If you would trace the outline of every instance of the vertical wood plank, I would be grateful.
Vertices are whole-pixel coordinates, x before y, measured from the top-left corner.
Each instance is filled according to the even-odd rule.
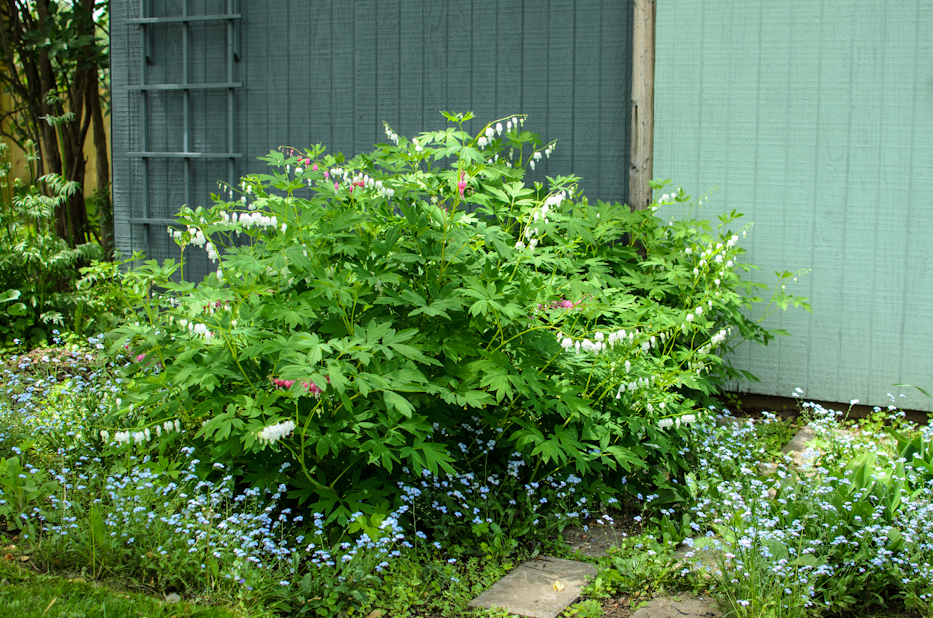
[[[632,32],[633,7],[631,2],[620,3],[603,1],[598,3],[601,16],[601,30],[598,38],[588,39],[584,36],[581,40],[596,44],[599,51],[600,77],[596,84],[590,86],[581,98],[594,97],[599,101],[598,118],[597,165],[593,173],[600,180],[594,194],[605,201],[629,203],[628,195],[630,148],[631,107],[626,103],[631,91],[632,62],[630,57],[632,46],[630,39],[622,35]]]
[[[473,58],[472,49],[474,39],[473,32],[473,19],[470,0],[462,0],[448,3],[448,17],[445,24],[447,41],[445,97],[446,110],[459,113],[470,111],[474,111],[472,97]],[[471,131],[471,122],[464,127]]]
[[[549,127],[550,79],[549,62],[551,55],[550,38],[552,34],[550,19],[551,2],[524,3],[522,18],[521,85],[522,111],[529,116],[523,128],[542,135],[547,140],[557,139]],[[526,175],[526,183],[543,180],[544,166],[536,172]],[[497,90],[497,98],[501,96],[502,88]],[[560,149],[564,144],[557,144]]]
[[[377,0],[377,26],[378,48],[376,53],[377,83],[374,119],[376,123],[376,136],[374,142],[385,142],[386,138],[382,122],[387,122],[398,132],[401,115],[401,69],[400,58],[401,32],[399,26],[401,15],[400,0]]]
[[[483,124],[510,114],[527,112],[523,98],[523,82],[527,79],[537,79],[532,75],[527,75],[523,69],[524,42],[527,35],[521,3],[506,1],[476,0],[475,29],[477,46],[474,50],[476,71],[474,79],[475,97],[484,113],[478,120]]]
[[[355,33],[355,3],[345,4],[331,0],[329,17],[330,23],[329,43],[332,48],[332,105],[330,109],[332,134],[329,146],[332,152],[341,152],[348,158],[354,157],[355,135],[355,59],[353,42]]]
[[[573,48],[570,53],[573,62],[572,71],[574,78],[573,82],[572,117],[571,124],[573,132],[572,139],[565,146],[570,151],[571,163],[571,170],[583,176],[580,187],[588,195],[596,195],[605,200],[599,189],[600,178],[593,173],[599,163],[601,145],[598,127],[599,119],[598,97],[582,95],[585,89],[589,84],[598,84],[601,80],[599,60],[600,49],[598,34],[594,38],[591,33],[600,33],[600,25],[603,16],[598,3],[586,1],[577,1],[574,11],[574,31]],[[578,91],[581,95],[576,97]]]
[[[547,18],[548,34],[546,60],[547,82],[547,115],[543,125],[533,124],[540,127],[540,132],[545,141],[558,140],[557,147],[549,158],[542,158],[533,173],[529,174],[529,180],[544,180],[546,176],[584,172],[574,168],[574,122],[573,113],[576,88],[574,65],[574,54],[576,2],[551,1]]]
[[[111,109],[112,187],[114,218],[114,243],[118,251],[127,256],[131,255],[134,248],[134,233],[128,221],[133,215],[134,200],[139,198],[139,189],[134,186],[133,179],[141,177],[127,156],[133,135],[138,135],[139,117],[129,100],[129,94],[125,87],[131,83],[130,59],[132,54],[131,33],[127,21],[129,8],[126,0],[114,0],[111,4],[111,79],[113,83],[123,85],[123,88],[113,88],[111,98]]]
[[[426,1],[423,7],[423,27],[424,55],[423,59],[424,81],[422,92],[423,125],[416,133],[422,130],[435,130],[445,126],[446,122],[440,112],[449,108],[447,96],[449,79],[448,62],[450,51],[450,40],[447,35],[449,26],[449,16],[453,3]]]
[[[632,40],[633,46],[632,62],[631,123],[632,121],[629,191],[629,206],[636,210],[644,210],[652,201],[651,189],[648,183],[652,178],[653,167],[654,112],[655,34],[656,0],[635,0],[634,5]]]
[[[311,60],[311,43],[308,39],[312,21],[312,8],[315,3],[290,0],[288,6],[288,18],[287,35],[289,88],[281,95],[282,103],[287,105],[289,122],[287,144],[298,149],[307,148],[313,141],[311,125],[312,111],[309,104],[309,91],[312,71]]]
[[[400,63],[400,116],[398,125],[392,128],[400,135],[412,136],[425,129],[425,115],[423,93],[427,86],[425,81],[426,43],[423,35],[424,27],[424,1],[402,0],[399,23],[400,37],[399,59]]]
[[[352,148],[345,154],[352,156],[371,149],[380,133],[385,134],[376,127],[380,124],[374,113],[376,108],[378,75],[377,70],[377,32],[379,27],[376,21],[377,6],[375,0],[360,0],[354,3],[354,35],[352,41],[354,60],[354,69],[352,77],[354,84],[354,97],[352,103],[354,118],[354,131]]]
[[[312,144],[323,144],[329,153],[334,153],[334,115],[336,111],[336,103],[334,89],[334,47],[331,43],[331,16],[333,8],[332,0],[314,3],[309,16],[308,44],[310,48],[309,64],[306,70],[308,79],[307,100],[309,119],[309,139]]]

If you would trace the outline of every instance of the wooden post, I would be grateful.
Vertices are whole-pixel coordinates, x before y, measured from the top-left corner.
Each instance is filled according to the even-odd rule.
[[[649,185],[653,172],[653,128],[656,0],[634,0],[633,29],[633,54],[631,108],[632,125],[631,136],[629,192],[629,205],[634,210],[643,210],[652,202],[652,191]]]

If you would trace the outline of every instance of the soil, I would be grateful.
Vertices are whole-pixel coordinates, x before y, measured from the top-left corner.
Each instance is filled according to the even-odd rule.
[[[622,596],[614,598],[608,599],[602,602],[603,618],[627,618],[633,614],[635,610],[632,607],[632,602],[630,597],[626,596]]]

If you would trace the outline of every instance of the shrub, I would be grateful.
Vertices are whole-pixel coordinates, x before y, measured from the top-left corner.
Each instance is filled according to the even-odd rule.
[[[698,220],[661,222],[654,212],[668,202],[690,202],[680,189],[644,213],[581,196],[576,176],[559,176],[527,187],[524,172],[556,147],[524,129],[523,115],[493,121],[474,137],[461,129],[471,115],[445,114],[452,126],[407,140],[385,127],[390,142],[346,162],[315,148],[269,153],[270,174],[246,177],[210,208],[182,209],[172,234],[180,247],[203,246],[218,269],[200,283],[183,280],[183,261],[147,262],[127,275],[126,289],[136,294],[138,318],[115,330],[112,352],[130,352],[137,389],[132,405],[143,419],[138,430],[176,420],[196,431],[195,444],[211,460],[229,462],[248,482],[268,486],[287,481],[294,496],[343,523],[354,512],[387,511],[399,492],[388,478],[405,465],[418,477],[424,469],[451,474],[495,445],[503,464],[513,451],[529,460],[523,481],[539,480],[564,468],[579,475],[601,475],[615,488],[637,471],[648,471],[660,482],[680,466],[678,427],[696,419],[695,394],[711,393],[728,370],[720,355],[743,337],[765,342],[773,335],[741,312],[755,299],[736,271],[751,268],[738,262],[740,231],[729,229],[738,214],[723,216],[717,230]],[[484,441],[463,441],[464,426],[485,431]],[[779,290],[778,306],[803,303]]]
[[[80,187],[77,183],[64,181],[59,175],[49,174],[39,179],[39,184],[27,185],[18,180],[10,181],[11,164],[7,145],[0,144],[0,343],[35,345],[51,341],[53,329],[73,330],[80,339],[83,332],[90,328],[105,329],[112,325],[106,316],[113,307],[94,285],[107,268],[96,261],[104,258],[99,243],[89,242],[72,247],[55,232],[56,213]],[[96,279],[81,278],[80,269],[94,263]],[[119,275],[114,266],[108,274],[111,279]]]

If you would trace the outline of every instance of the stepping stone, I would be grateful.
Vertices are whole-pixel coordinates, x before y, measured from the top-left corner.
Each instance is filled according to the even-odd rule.
[[[580,552],[587,557],[599,558],[607,555],[608,550],[617,544],[625,536],[624,532],[609,525],[600,525],[590,524],[587,530],[575,525],[569,526],[563,530],[562,536],[569,547]]]
[[[588,563],[544,556],[527,561],[516,568],[486,591],[469,603],[470,607],[490,608],[494,607],[506,609],[508,612],[529,618],[555,618],[568,606],[577,601],[587,578],[596,576],[596,567]]]
[[[815,438],[815,434],[813,430],[810,426],[805,426],[799,430],[793,438],[782,448],[782,452],[790,456],[794,464],[799,468],[804,467],[805,461],[804,454],[809,447],[809,445]]]
[[[711,545],[704,547],[691,547],[682,544],[673,554],[674,560],[674,570],[680,570],[684,568],[688,568],[702,579],[707,580],[713,577],[713,573],[719,570],[723,558],[721,550]],[[705,538],[702,542],[706,544]]]
[[[660,597],[653,599],[645,606],[638,609],[632,614],[631,618],[720,618],[722,613],[713,599],[688,595],[682,595],[677,597]]]

